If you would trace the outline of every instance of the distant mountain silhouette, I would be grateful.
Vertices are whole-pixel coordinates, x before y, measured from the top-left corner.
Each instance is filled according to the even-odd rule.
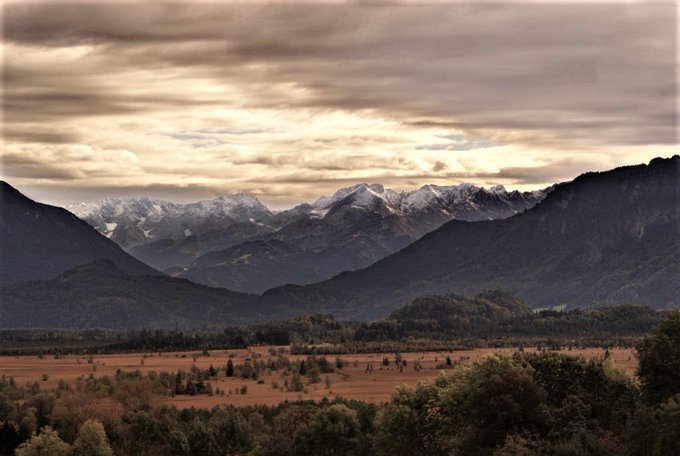
[[[327,281],[302,287],[289,285],[270,290],[262,296],[260,303],[287,313],[294,309],[298,313],[320,310],[331,312],[341,318],[365,319],[384,316],[422,294],[451,292],[471,294],[486,288],[500,288],[514,293],[534,307],[563,305],[586,307],[607,303],[640,303],[657,307],[680,306],[680,156],[668,159],[654,159],[648,165],[628,166],[601,173],[587,173],[570,182],[558,185],[542,202],[525,212],[503,220],[472,222],[452,221],[400,251],[365,269],[341,274]]]
[[[501,185],[487,189],[467,184],[448,186],[427,185],[415,191],[397,192],[381,185],[364,183],[337,190],[333,195],[322,197],[310,204],[301,204],[289,210],[273,213],[252,195],[232,195],[195,203],[179,204],[145,198],[104,200],[70,206],[71,210],[140,260],[160,270],[201,283],[246,292],[262,292],[285,283],[306,284],[327,279],[343,271],[361,269],[405,247],[423,235],[454,219],[471,221],[504,218],[525,210],[543,199],[548,190],[531,192],[506,191]]]
[[[61,208],[38,203],[26,197],[6,182],[0,180],[0,287],[10,284],[33,280],[54,278],[59,274],[71,268],[96,259],[105,258],[112,261],[125,272],[132,274],[161,274],[155,270],[124,252],[118,245],[102,236],[88,224],[66,210]]]

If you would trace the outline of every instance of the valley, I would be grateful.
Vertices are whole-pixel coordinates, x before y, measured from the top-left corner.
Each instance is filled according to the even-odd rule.
[[[0,162],[0,456],[680,456],[680,158],[678,145],[677,8],[674,2],[515,1],[181,2],[127,0],[65,2],[9,0],[2,5],[2,102]]]
[[[105,221],[106,236],[63,209],[37,203],[3,182],[0,202],[3,258],[0,294],[0,454],[23,456],[24,448],[37,448],[48,438],[66,454],[80,454],[81,441],[96,431],[105,454],[165,455],[242,454],[263,455],[334,454],[339,444],[346,445],[341,454],[403,454],[416,448],[415,454],[640,454],[640,445],[656,445],[664,455],[675,443],[676,411],[680,366],[679,257],[677,197],[678,156],[600,173],[589,173],[555,187],[536,205],[508,218],[475,221],[451,220],[415,240],[398,234],[405,226],[387,209],[383,187],[359,186],[326,212],[196,259],[192,264],[204,279],[184,278],[185,269],[158,271],[139,261],[112,241],[118,222]],[[371,265],[323,278],[347,267],[348,257]],[[632,438],[645,423],[648,444]],[[209,239],[230,242],[228,234],[212,231]],[[274,282],[316,283],[268,287]],[[172,252],[173,240],[159,241]],[[186,239],[194,235],[180,224]]]
[[[42,390],[57,389],[60,381],[75,385],[79,378],[115,376],[117,369],[127,373],[138,371],[147,376],[150,372],[168,372],[174,375],[180,370],[189,372],[193,366],[206,370],[211,365],[218,370],[217,376],[208,380],[214,392],[206,394],[164,396],[161,402],[182,408],[193,407],[209,409],[216,406],[273,405],[286,401],[333,399],[337,397],[374,403],[388,402],[397,387],[404,385],[413,387],[420,381],[433,379],[453,367],[446,364],[447,356],[456,364],[468,366],[494,354],[512,355],[517,352],[517,348],[480,348],[467,350],[405,353],[401,355],[406,363],[401,369],[395,362],[395,353],[361,353],[326,356],[333,365],[339,357],[344,367],[322,375],[316,383],[310,383],[308,376],[303,379],[304,391],[288,391],[283,385],[292,375],[279,370],[265,370],[256,380],[237,377],[226,377],[224,369],[230,358],[236,367],[253,360],[272,361],[272,350],[295,362],[307,358],[302,355],[290,355],[288,346],[255,346],[249,349],[210,350],[208,354],[197,351],[182,352],[109,354],[88,356],[63,355],[56,358],[52,356],[0,356],[0,374],[13,377],[18,384],[38,382]],[[633,348],[612,348],[606,350],[610,366],[633,379],[637,366],[637,359]],[[587,360],[605,358],[605,348],[564,348],[550,352],[579,357]],[[528,354],[538,351],[534,346],[522,349]],[[248,388],[246,394],[238,394],[243,385]],[[224,391],[225,395],[213,393],[218,389]],[[383,363],[384,357],[390,361],[386,367]],[[419,365],[418,371],[414,368],[416,361]],[[327,377],[331,386],[325,383]]]

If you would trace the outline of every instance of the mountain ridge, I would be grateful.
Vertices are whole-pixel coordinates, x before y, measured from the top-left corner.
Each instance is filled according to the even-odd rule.
[[[239,324],[327,311],[343,319],[368,321],[385,316],[421,295],[452,294],[472,296],[486,289],[505,290],[538,309],[566,304],[569,308],[628,303],[644,304],[659,308],[680,306],[680,156],[668,159],[654,159],[649,164],[619,168],[606,172],[585,174],[571,182],[557,185],[541,204],[504,220],[470,222],[453,220],[396,253],[358,271],[341,273],[328,280],[306,286],[288,285],[272,289],[258,296],[210,287],[166,276],[144,266],[140,270],[126,271],[117,258],[100,259],[96,257],[71,268],[64,268],[63,257],[47,255],[64,248],[85,248],[80,235],[95,237],[95,246],[105,245],[137,266],[141,265],[110,241],[67,211],[33,202],[5,184],[3,190],[2,247],[9,246],[8,238],[25,250],[32,248],[31,239],[36,238],[49,248],[25,257],[24,262],[43,256],[42,263],[53,258],[58,273],[0,287],[0,327],[59,325],[63,327],[203,327],[207,325]],[[268,248],[267,241],[257,241],[260,247]],[[278,249],[288,245],[273,242]]]
[[[135,274],[161,275],[161,273],[125,253],[117,244],[103,237],[92,227],[63,208],[43,204],[32,201],[6,182],[0,180],[0,251],[2,258],[0,265],[0,287],[5,285],[39,279],[50,279],[68,269],[98,258],[107,258],[112,260],[127,272]]]
[[[425,293],[474,293],[486,288],[506,289],[538,307],[567,303],[575,307],[588,306],[615,300],[640,301],[659,307],[680,304],[680,286],[672,279],[680,274],[679,182],[680,156],[667,159],[654,159],[647,165],[634,165],[597,173],[587,173],[570,182],[557,185],[543,201],[525,212],[504,220],[473,222],[453,220],[396,253],[362,270],[342,273],[326,281],[304,287],[289,285],[269,290],[262,297],[263,301],[282,307],[330,310],[340,317],[358,314],[367,318],[385,316],[391,309]],[[631,284],[616,275],[618,266]],[[567,286],[559,282],[566,279],[575,281]]]
[[[76,211],[101,232],[120,243],[135,257],[174,276],[188,278],[199,283],[242,291],[259,293],[285,283],[309,284],[328,278],[342,271],[360,269],[404,247],[452,218],[471,220],[503,218],[524,210],[542,199],[550,189],[532,192],[507,192],[501,185],[488,189],[467,184],[448,186],[427,185],[413,191],[396,192],[381,185],[364,183],[339,189],[332,195],[279,212],[270,211],[252,195],[222,196],[213,200],[181,205],[148,199],[116,200],[77,206]],[[244,200],[252,211],[245,216],[233,213],[243,209]],[[247,263],[239,260],[244,256],[251,258]],[[262,242],[272,248],[262,250]]]
[[[114,328],[118,329],[147,328],[193,328],[238,324],[257,318],[257,308],[248,305],[254,297],[226,290],[214,288],[162,275],[134,275],[124,272],[113,261],[106,259],[96,259],[63,272],[55,278],[31,281],[0,288],[0,328]]]

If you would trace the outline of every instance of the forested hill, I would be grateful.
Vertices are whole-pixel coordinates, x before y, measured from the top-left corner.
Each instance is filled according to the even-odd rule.
[[[417,298],[411,303],[397,309],[387,318],[359,326],[354,337],[354,341],[401,341],[419,339],[453,340],[458,339],[506,339],[518,342],[527,337],[570,338],[583,337],[591,339],[641,335],[648,331],[663,318],[663,313],[646,306],[631,304],[565,311],[545,310],[534,312],[525,303],[509,293],[496,290],[487,290],[469,298],[457,295],[429,295]]]
[[[461,317],[465,318],[478,317],[496,320],[504,319],[514,316],[532,314],[531,308],[524,302],[512,294],[497,290],[486,290],[469,299],[455,294],[445,295],[427,295],[417,298],[411,303],[399,308],[392,312],[391,317],[397,321],[414,320],[432,320],[443,322],[451,318]]]
[[[452,221],[399,252],[363,270],[341,274],[327,281],[303,287],[286,285],[263,294],[262,302],[283,312],[295,309],[296,313],[324,310],[343,318],[368,319],[385,316],[392,310],[423,294],[457,292],[468,294],[487,288],[507,289],[536,307],[550,307],[563,304],[573,307],[587,307],[611,303],[640,303],[659,308],[680,305],[680,198],[680,156],[667,159],[654,159],[647,165],[628,166],[605,172],[584,174],[571,182],[559,185],[538,206],[508,219],[484,222]]]

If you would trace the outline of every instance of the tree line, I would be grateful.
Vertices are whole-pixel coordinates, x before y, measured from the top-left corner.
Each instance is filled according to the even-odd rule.
[[[241,327],[228,327],[221,330],[157,330],[149,329],[134,331],[88,330],[0,330],[0,355],[34,354],[87,354],[132,352],[205,350],[221,348],[244,348],[255,345],[292,345],[294,353],[312,354],[321,349],[328,353],[381,352],[460,349],[480,347],[556,346],[630,346],[663,318],[664,313],[643,305],[621,305],[563,311],[545,310],[534,312],[518,298],[497,290],[488,290],[470,298],[453,295],[424,296],[394,311],[388,318],[364,324],[337,321],[331,314],[317,314]]]
[[[211,410],[195,409],[180,410],[163,404],[152,380],[121,373],[111,379],[82,379],[74,385],[62,385],[54,391],[41,391],[38,384],[18,386],[10,377],[0,379],[0,454],[25,456],[44,455],[290,455],[446,455],[455,454],[501,456],[508,455],[680,455],[680,311],[669,312],[652,333],[638,342],[639,368],[637,382],[614,369],[606,359],[589,361],[551,352],[525,353],[520,351],[512,356],[491,356],[470,366],[457,366],[442,373],[437,379],[397,389],[389,401],[379,405],[344,399],[284,402],[276,406],[218,407]],[[337,368],[330,360],[305,359],[305,374],[312,368]],[[301,361],[294,366],[299,372],[304,369]],[[239,374],[233,365],[231,375]]]

